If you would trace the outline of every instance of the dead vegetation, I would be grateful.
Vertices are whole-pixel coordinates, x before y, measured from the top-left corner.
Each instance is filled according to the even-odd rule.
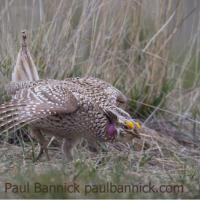
[[[153,7],[148,1],[119,0],[49,1],[28,1],[22,0],[14,1],[2,1],[0,5],[0,22],[1,26],[0,33],[0,72],[1,94],[0,103],[8,99],[2,86],[11,80],[12,67],[16,61],[17,53],[19,49],[20,31],[24,28],[28,30],[30,45],[30,50],[39,71],[40,77],[47,78],[63,79],[67,77],[90,75],[99,77],[111,83],[125,93],[130,98],[129,109],[133,116],[140,119],[144,125],[141,130],[142,140],[131,140],[127,143],[111,144],[102,145],[102,152],[98,155],[90,153],[85,146],[79,145],[74,151],[74,161],[70,163],[65,163],[58,149],[59,142],[52,144],[49,148],[52,155],[51,161],[46,162],[45,158],[36,163],[32,163],[33,153],[37,151],[36,143],[28,134],[27,128],[17,132],[1,135],[0,154],[0,192],[0,197],[16,197],[11,194],[5,194],[2,189],[5,181],[15,182],[19,184],[28,181],[40,181],[45,184],[51,180],[55,182],[76,181],[83,185],[90,182],[101,183],[108,181],[124,183],[140,183],[144,184],[150,181],[158,185],[167,184],[184,184],[184,193],[157,193],[115,194],[116,197],[135,198],[151,198],[155,197],[166,198],[197,198],[199,194],[200,163],[199,95],[199,22],[194,18],[200,15],[196,11],[198,2],[193,1],[194,7],[186,13],[183,12],[185,5],[184,1],[154,1]],[[193,35],[185,42],[185,46],[181,49],[177,48],[179,40],[178,35],[189,17],[194,25]],[[77,196],[73,194],[38,194],[31,193],[27,194],[19,194],[18,197],[36,198],[40,197],[53,198],[64,198]],[[102,198],[108,197],[116,198],[111,194],[93,194],[89,197],[97,197]]]

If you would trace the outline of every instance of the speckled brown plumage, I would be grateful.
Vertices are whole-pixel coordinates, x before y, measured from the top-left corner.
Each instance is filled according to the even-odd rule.
[[[126,97],[118,90],[111,85],[99,79],[91,77],[85,78],[69,78],[63,81],[55,80],[46,80],[18,82],[11,83],[7,88],[8,93],[12,95],[12,100],[8,103],[0,106],[0,127],[2,132],[13,128],[19,128],[27,124],[31,126],[34,133],[43,148],[46,149],[46,144],[42,135],[42,132],[58,137],[64,138],[63,146],[63,150],[67,157],[71,158],[70,151],[71,149],[78,139],[83,138],[87,139],[90,144],[95,143],[97,140],[102,141],[112,141],[117,139],[126,132],[131,131],[126,128],[124,121],[132,120],[130,115],[122,109],[126,106]]]

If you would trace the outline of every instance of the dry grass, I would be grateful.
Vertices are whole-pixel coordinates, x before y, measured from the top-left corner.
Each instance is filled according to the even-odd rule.
[[[83,147],[77,147],[74,151],[74,161],[66,164],[61,158],[60,151],[52,147],[50,150],[52,160],[46,163],[45,159],[37,163],[33,164],[31,159],[24,159],[24,153],[26,156],[31,153],[32,149],[31,145],[26,144],[25,152],[22,151],[22,148],[4,143],[1,147],[1,179],[2,197],[6,198],[10,197],[17,198],[70,198],[78,197],[97,198],[153,198],[157,197],[162,198],[197,198],[199,194],[198,190],[199,172],[199,154],[198,150],[186,148],[179,144],[171,138],[160,136],[155,132],[149,129],[148,133],[152,135],[151,139],[146,139],[151,146],[146,150],[136,150],[136,140],[128,149],[128,147],[122,151],[119,151],[107,144],[108,145],[103,152],[97,155],[93,154]],[[114,184],[149,184],[150,181],[158,187],[161,185],[183,185],[185,192],[157,193],[132,192],[120,193],[92,193],[85,195],[84,188],[86,184],[105,184],[110,181]],[[75,182],[81,186],[80,194],[71,194],[63,192],[59,193],[53,193],[47,192],[39,193],[31,192],[20,194],[4,193],[4,182],[10,182],[17,185],[29,182],[32,186],[36,181],[46,185],[53,184],[61,184]]]
[[[67,177],[72,181],[75,176],[80,183],[89,182],[93,179],[100,183],[106,180],[117,182],[144,182],[153,181],[158,184],[171,183],[182,183],[187,191],[184,195],[180,194],[138,194],[121,194],[121,197],[133,197],[137,198],[154,197],[197,197],[195,193],[199,192],[199,153],[200,131],[199,126],[200,122],[199,115],[199,77],[200,73],[199,62],[199,37],[200,23],[197,19],[199,14],[196,10],[198,2],[192,0],[194,8],[184,13],[186,1],[160,0],[153,1],[133,0],[57,0],[53,1],[45,0],[31,1],[23,0],[11,1],[1,0],[0,5],[0,65],[1,103],[7,99],[2,86],[10,81],[11,73],[19,49],[20,35],[21,30],[27,29],[30,43],[30,49],[40,74],[41,78],[48,78],[63,79],[67,77],[90,75],[99,77],[113,84],[125,93],[130,99],[129,110],[133,116],[141,119],[146,126],[153,128],[157,133],[145,127],[144,140],[150,144],[150,148],[145,151],[141,149],[135,152],[136,143],[132,141],[127,151],[119,152],[106,146],[107,151],[93,158],[86,149],[78,148],[75,153],[75,162],[67,164],[63,163],[58,150],[52,151],[54,159],[49,163],[42,162],[35,165],[23,158],[32,150],[34,142],[29,138],[25,141],[20,137],[20,133],[4,137],[1,150],[1,183],[6,180],[21,182],[27,181],[27,175],[31,169],[34,175],[30,177],[34,181],[40,180],[41,166],[47,166],[42,173],[45,177],[44,182],[49,180],[48,176],[57,176],[63,181]],[[192,34],[184,45],[180,45],[179,34],[189,18],[193,24]],[[14,136],[21,148],[8,144]],[[110,194],[104,195],[100,194],[92,197],[111,197]],[[59,196],[45,195],[41,197],[69,197],[64,195]],[[38,197],[31,193],[23,197]],[[3,197],[13,197],[10,193],[8,195]]]

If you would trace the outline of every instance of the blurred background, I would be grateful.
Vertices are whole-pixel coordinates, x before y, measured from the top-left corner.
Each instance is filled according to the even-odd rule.
[[[173,136],[177,136],[175,129],[182,133],[178,136],[188,136],[192,140],[197,141],[199,133],[199,100],[200,68],[199,64],[200,24],[200,2],[196,0],[170,0],[164,1],[158,0],[62,0],[0,0],[0,81],[1,85],[9,82],[14,64],[20,47],[21,35],[21,30],[26,29],[28,33],[29,48],[40,73],[41,78],[63,79],[67,77],[91,75],[106,80],[124,92],[130,98],[129,109],[133,116],[142,120],[148,125]],[[3,95],[1,101],[5,101]]]
[[[12,173],[19,177],[15,180],[26,181],[33,174],[31,179],[37,181],[38,177],[49,183],[49,178],[53,174],[56,181],[65,181],[63,174],[74,179],[80,176],[83,184],[91,178],[100,181],[104,180],[140,182],[145,176],[145,180],[155,180],[162,185],[164,180],[168,183],[176,182],[187,185],[189,192],[193,189],[199,190],[199,174],[200,114],[200,0],[51,0],[0,0],[0,104],[8,98],[4,89],[4,85],[10,82],[12,70],[20,48],[21,36],[21,31],[27,29],[29,50],[38,69],[41,79],[64,79],[68,77],[85,76],[94,76],[106,80],[125,93],[129,100],[128,110],[134,118],[141,120],[146,126],[157,131],[161,136],[156,136],[158,140],[149,139],[153,144],[148,151],[130,151],[129,156],[111,151],[92,158],[81,149],[75,155],[79,160],[66,166],[59,168],[57,176],[54,170],[43,176],[36,176],[32,164],[28,169],[24,156],[35,146],[24,142],[19,135],[15,134],[21,146],[15,151],[16,146],[6,144],[1,148],[0,177],[10,177],[5,171],[10,168]],[[46,162],[41,162],[41,166],[36,166],[39,170],[51,168],[48,166],[44,168]],[[60,160],[53,161],[57,170]],[[121,197],[135,197],[121,194]],[[17,151],[19,159],[15,160]],[[138,194],[138,198],[145,197]],[[171,138],[176,139],[176,144]],[[168,138],[160,142],[164,137]],[[192,191],[190,197],[194,197]],[[152,194],[151,198],[157,196]],[[84,158],[84,162],[79,161]]]

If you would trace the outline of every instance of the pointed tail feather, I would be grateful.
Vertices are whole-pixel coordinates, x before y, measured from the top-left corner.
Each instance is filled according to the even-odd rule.
[[[23,98],[19,98],[18,96],[13,100],[12,100],[8,103],[0,105],[0,133],[7,131],[11,129],[18,129],[26,124],[30,123],[36,120],[40,117],[36,114],[35,114],[31,107],[29,106],[31,102],[26,102]],[[16,63],[13,70],[12,77],[13,84],[16,87],[9,89],[11,87],[6,88],[8,93],[10,92],[10,95],[14,96],[16,93],[17,89],[23,88],[23,82],[20,83],[19,81],[34,81],[39,80],[39,77],[37,69],[32,58],[29,50],[27,44],[27,36],[25,31],[22,31],[22,42],[21,47],[19,51]],[[16,82],[19,82],[19,85],[15,85]]]
[[[39,80],[39,77],[37,69],[32,58],[28,48],[27,45],[27,41],[26,43],[27,36],[25,31],[22,31],[22,46],[18,54],[17,60],[13,70],[12,77],[12,81],[18,82],[19,81],[26,81],[24,80],[34,81]]]

